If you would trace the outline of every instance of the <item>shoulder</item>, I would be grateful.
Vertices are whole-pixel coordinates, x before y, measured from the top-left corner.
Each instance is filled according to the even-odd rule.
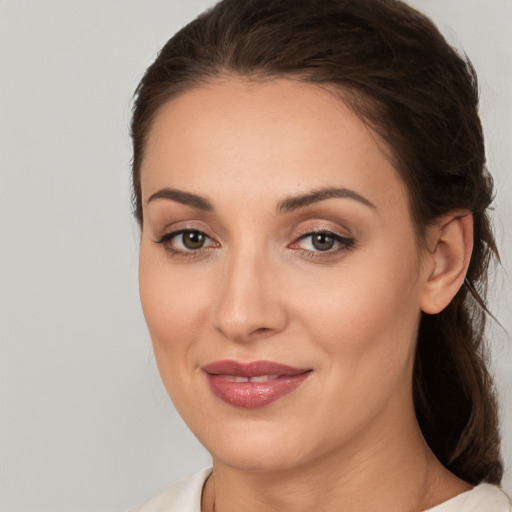
[[[476,486],[472,489],[457,496],[425,512],[458,512],[462,511],[467,512],[512,512],[512,504],[508,497],[499,487],[485,483]]]
[[[201,502],[201,495],[204,484],[206,480],[211,473],[211,468],[207,468],[192,476],[187,479],[176,483],[166,489],[150,500],[134,508],[129,510],[129,512],[200,512]]]

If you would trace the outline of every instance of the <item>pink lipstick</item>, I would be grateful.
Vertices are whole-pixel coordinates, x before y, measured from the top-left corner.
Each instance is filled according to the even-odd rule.
[[[296,368],[269,361],[257,361],[249,363],[243,363],[230,360],[212,362],[202,368],[206,375],[211,390],[218,398],[231,405],[244,408],[258,408],[270,404],[299,387],[310,375],[312,369]]]

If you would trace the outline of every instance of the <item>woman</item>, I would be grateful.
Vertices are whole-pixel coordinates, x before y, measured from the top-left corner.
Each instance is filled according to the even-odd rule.
[[[450,47],[428,19],[399,1],[389,0],[224,0],[180,31],[166,44],[137,89],[132,122],[134,209],[141,228],[140,265],[141,300],[163,384],[186,423],[211,454],[214,467],[176,485],[136,510],[196,512],[259,511],[508,511],[511,503],[498,487],[502,475],[496,402],[483,355],[486,275],[490,259],[497,253],[487,214],[493,183],[485,168],[484,146],[477,111],[477,86],[473,68]]]

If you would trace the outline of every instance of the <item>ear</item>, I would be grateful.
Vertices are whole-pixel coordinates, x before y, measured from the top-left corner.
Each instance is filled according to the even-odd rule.
[[[420,304],[422,311],[428,314],[436,314],[443,310],[450,302],[463,284],[470,261],[473,245],[473,218],[471,213],[467,211],[459,211],[449,215],[439,218],[436,223],[428,228],[426,235],[427,248],[424,252],[424,260],[425,280],[421,291]]]

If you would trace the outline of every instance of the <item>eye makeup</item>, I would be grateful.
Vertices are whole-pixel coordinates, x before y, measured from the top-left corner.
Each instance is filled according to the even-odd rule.
[[[353,238],[349,238],[338,234],[330,230],[324,229],[320,229],[306,233],[292,243],[288,247],[299,251],[304,255],[313,258],[331,257],[345,251],[353,248],[355,242]]]
[[[353,238],[346,237],[326,228],[305,230],[286,247],[295,251],[302,256],[310,258],[331,258],[354,247],[355,242]],[[196,258],[204,256],[214,250],[221,248],[221,244],[203,231],[192,228],[180,228],[166,233],[154,242],[162,246],[172,257],[187,258]]]
[[[167,232],[156,240],[154,240],[155,243],[163,246],[164,250],[173,257],[186,258],[196,258],[204,255],[212,250],[220,247],[220,244],[203,231],[198,229],[185,227]]]

